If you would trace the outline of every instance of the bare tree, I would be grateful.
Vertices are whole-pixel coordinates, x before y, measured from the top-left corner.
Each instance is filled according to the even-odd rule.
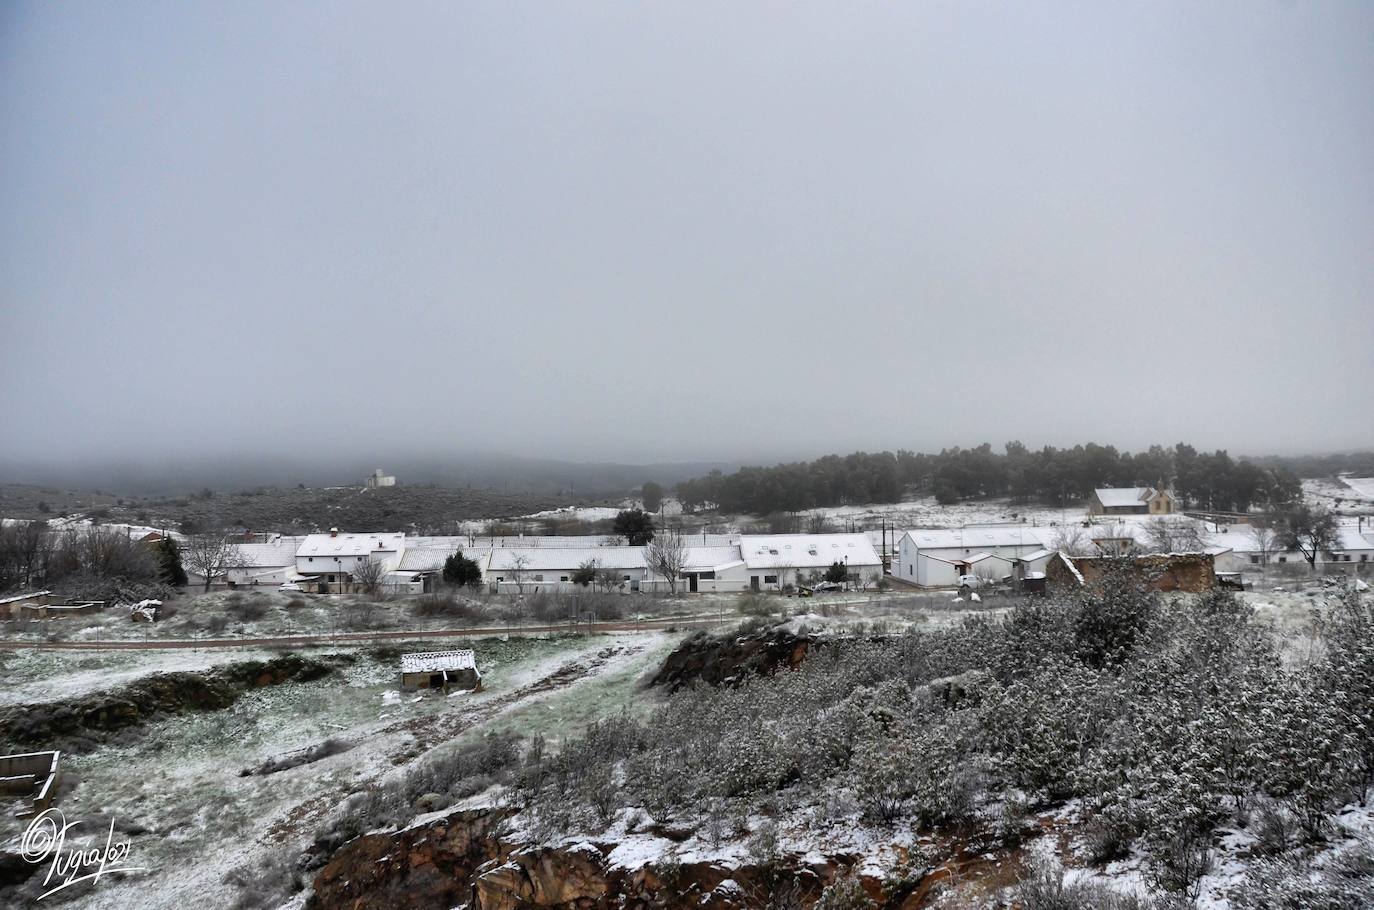
[[[45,576],[53,549],[53,536],[43,521],[29,521],[0,526],[0,590],[18,586],[28,586],[42,580]]]
[[[609,593],[610,592],[617,589],[623,585],[622,573],[617,569],[609,567],[603,567],[596,570],[596,583],[597,587]]]
[[[370,557],[356,564],[352,573],[354,579],[365,595],[375,598],[381,593],[386,572],[384,564],[378,560]]]
[[[646,561],[651,570],[667,579],[670,586],[670,594],[675,595],[679,578],[687,562],[688,550],[679,534],[673,531],[665,531],[657,535],[645,548]]]
[[[1276,529],[1270,526],[1268,520],[1264,518],[1256,518],[1251,521],[1252,529],[1252,538],[1254,542],[1254,553],[1259,558],[1261,566],[1267,566],[1272,556],[1280,550],[1279,535]]]
[[[525,578],[525,573],[529,565],[529,558],[523,554],[517,554],[509,560],[511,573],[519,595],[523,596],[524,592]]]
[[[187,569],[204,577],[204,590],[208,591],[214,578],[226,573],[228,569],[244,565],[237,543],[231,535],[222,531],[209,531],[188,536],[182,547],[183,563]]]
[[[1070,556],[1089,556],[1095,554],[1095,546],[1082,527],[1075,525],[1063,525],[1051,540],[1051,547]]]
[[[1155,553],[1186,553],[1199,552],[1205,548],[1196,523],[1186,519],[1173,519],[1160,517],[1146,523],[1146,546],[1149,551]]]
[[[818,511],[810,514],[807,519],[806,526],[807,532],[811,534],[820,534],[827,533],[830,529],[830,523],[826,514]]]
[[[1291,506],[1279,516],[1278,541],[1284,548],[1300,551],[1314,570],[1317,557],[1323,551],[1330,552],[1337,543],[1338,527],[1334,514],[1323,507],[1300,502]]]
[[[1133,529],[1121,523],[1112,524],[1090,534],[1092,542],[1098,547],[1100,552],[1115,556],[1126,556],[1135,554],[1141,549],[1136,540]]]

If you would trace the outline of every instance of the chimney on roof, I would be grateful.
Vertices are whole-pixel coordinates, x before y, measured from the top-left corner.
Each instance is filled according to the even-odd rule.
[[[330,530],[330,537],[335,539],[338,535],[338,528],[333,526]]]

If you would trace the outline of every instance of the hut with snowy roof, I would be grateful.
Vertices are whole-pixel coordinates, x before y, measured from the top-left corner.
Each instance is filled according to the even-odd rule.
[[[426,688],[441,689],[446,692],[452,689],[476,691],[481,689],[481,676],[476,666],[474,650],[454,650],[407,654],[401,655],[401,684],[403,690],[410,691]]]

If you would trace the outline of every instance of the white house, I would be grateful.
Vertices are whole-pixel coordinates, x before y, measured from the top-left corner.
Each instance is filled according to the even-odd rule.
[[[648,573],[644,547],[613,546],[555,547],[540,546],[536,547],[499,547],[490,549],[485,572],[486,583],[495,591],[501,593],[531,593],[535,591],[573,590],[576,586],[571,576],[582,566],[590,561],[595,561],[598,570],[615,572],[619,584],[629,591],[640,591]],[[465,551],[465,555],[472,556],[473,552]]]
[[[296,572],[316,582],[340,590],[352,580],[360,565],[369,562],[379,562],[384,575],[392,573],[400,566],[405,550],[406,542],[404,533],[342,533],[332,528],[328,534],[309,534],[297,549],[295,564]]]
[[[740,540],[740,553],[748,579],[747,587],[754,590],[775,590],[820,576],[836,562],[845,566],[850,578],[865,584],[882,579],[882,561],[866,534],[859,533],[846,534],[743,535]]]
[[[699,592],[734,591],[747,589],[749,585],[749,574],[738,545],[719,546],[688,546],[682,574],[683,582],[679,584],[678,590],[690,593]]]
[[[1273,542],[1263,547],[1258,537],[1265,532],[1248,524],[1223,525],[1206,537],[1210,546],[1226,548],[1228,552],[1216,558],[1216,571],[1233,572],[1256,571],[1268,566],[1295,564],[1306,565],[1306,557],[1299,551],[1286,549]],[[1341,525],[1337,530],[1336,542],[1332,549],[1318,553],[1317,564],[1322,571],[1355,571],[1374,562],[1374,535],[1362,533],[1358,525]]]
[[[226,570],[226,582],[238,586],[278,585],[301,577],[296,570],[296,554],[305,537],[274,535],[268,542],[238,544],[230,565]]]
[[[907,531],[899,538],[897,560],[892,573],[901,579],[920,586],[937,587],[957,585],[959,576],[966,574],[985,574],[989,577],[1001,578],[1012,574],[1017,560],[1034,555],[1042,569],[1049,556],[1046,545],[1055,534],[1054,529],[1019,526],[970,527],[955,529],[920,529]]]

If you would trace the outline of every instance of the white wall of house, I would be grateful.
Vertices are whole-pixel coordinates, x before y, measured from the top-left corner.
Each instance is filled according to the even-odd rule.
[[[226,574],[228,582],[237,585],[279,585],[289,580],[295,579],[298,575],[294,565],[274,567],[259,566],[229,569]]]

